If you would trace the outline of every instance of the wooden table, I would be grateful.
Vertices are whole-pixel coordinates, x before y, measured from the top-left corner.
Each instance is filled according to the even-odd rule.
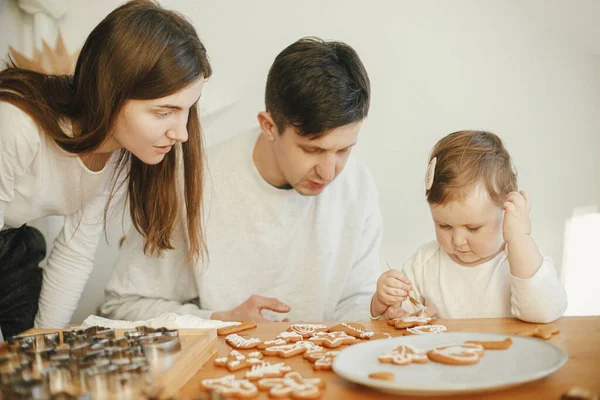
[[[564,317],[554,323],[561,330],[550,341],[567,352],[570,358],[563,367],[546,378],[507,390],[468,396],[460,395],[461,399],[559,399],[561,395],[574,386],[581,386],[600,394],[600,316],[592,317]],[[311,364],[299,356],[284,360],[296,371],[305,376],[317,376],[323,378],[327,385],[322,398],[350,400],[357,399],[389,399],[394,397],[346,381],[330,371],[324,372],[314,372]],[[435,323],[446,325],[449,331],[463,331],[514,334],[534,326],[511,318],[496,319],[435,320]],[[214,367],[214,356],[182,389],[180,397],[184,399],[199,398],[201,379],[219,377],[230,373],[225,369]],[[290,323],[260,323],[256,329],[243,332],[245,336],[257,337],[264,340],[274,339],[279,333],[287,329]],[[394,336],[398,336],[398,332],[384,321],[369,321],[364,323],[368,330],[387,332]],[[223,338],[219,338],[217,356],[226,356],[231,349],[225,342]],[[279,359],[266,356],[265,360],[273,362]],[[267,394],[261,393],[257,399],[267,399]],[[243,371],[237,371],[236,377],[243,377]],[[396,397],[407,399],[414,397]],[[438,397],[445,400],[449,397]],[[330,326],[334,323],[324,323]]]

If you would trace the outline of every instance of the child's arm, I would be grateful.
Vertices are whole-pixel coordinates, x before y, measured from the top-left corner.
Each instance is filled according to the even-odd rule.
[[[543,258],[531,235],[531,225],[529,217],[530,203],[529,198],[524,190],[519,192],[511,192],[507,197],[504,207],[505,212],[503,224],[503,235],[508,247],[507,251],[510,265],[510,270],[512,275],[519,278],[526,279],[531,277],[535,274],[542,264]]]
[[[528,215],[530,208],[530,199],[524,191],[510,193],[504,205],[505,213],[503,225],[503,232],[506,243],[511,277],[511,312],[518,318],[529,322],[546,323],[554,321],[564,314],[567,304],[566,291],[559,281],[551,259],[543,257],[531,236],[531,225]]]
[[[527,322],[540,323],[549,323],[561,317],[564,313],[567,307],[567,299],[566,292],[559,280],[551,259],[544,256],[542,264],[535,274],[531,278],[523,279],[515,276],[511,274],[510,278],[511,294],[511,313],[516,317]]]

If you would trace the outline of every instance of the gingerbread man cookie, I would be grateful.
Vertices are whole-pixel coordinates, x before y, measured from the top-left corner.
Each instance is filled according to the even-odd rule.
[[[320,346],[328,348],[335,348],[339,347],[343,345],[351,345],[356,343],[357,339],[353,337],[348,335],[344,332],[317,332],[308,340]]]
[[[236,349],[252,349],[257,347],[262,341],[257,338],[251,338],[247,339],[239,335],[234,333],[229,335],[225,338],[226,342],[232,347]]]
[[[447,328],[443,325],[418,325],[420,326],[416,326],[409,328],[405,329],[412,334],[417,335],[437,334],[445,332]]]
[[[408,345],[400,345],[392,351],[387,353],[381,354],[378,358],[381,363],[391,363],[397,365],[407,365],[413,363],[428,363],[428,358],[427,354],[412,347]]]
[[[307,338],[311,337],[314,333],[319,332],[327,332],[329,328],[325,325],[313,324],[292,324],[286,331],[298,333],[304,337],[302,338]]]
[[[549,340],[555,334],[560,332],[558,327],[554,325],[539,325],[533,328],[516,333],[521,336],[527,336],[540,338],[545,340]]]
[[[267,378],[282,377],[286,373],[291,372],[291,367],[283,363],[277,363],[273,364],[266,362],[260,363],[262,364],[253,365],[251,370],[246,372],[246,378],[252,381],[258,380],[263,378]]]
[[[257,385],[260,390],[269,391],[269,396],[275,398],[281,398],[290,397],[294,399],[315,399],[320,397],[321,392],[325,385],[325,382],[320,378],[303,378],[298,372],[290,372],[281,378],[267,378],[259,380]]]
[[[201,381],[201,388],[205,390],[213,390],[226,397],[231,397],[239,399],[243,399],[256,397],[258,394],[258,387],[246,379],[235,379],[235,375],[228,375],[223,377],[214,379],[205,379]]]
[[[343,322],[333,326],[329,328],[329,332],[344,332],[348,335],[359,339],[362,334],[366,333],[365,326],[359,323],[351,322],[349,323]]]
[[[455,365],[468,365],[477,363],[484,353],[484,348],[478,344],[455,344],[453,345],[449,345],[439,346],[427,352],[427,356],[433,361],[446,364]]]
[[[410,328],[415,326],[426,325],[432,320],[430,317],[422,316],[411,316],[390,320],[388,321],[388,325],[393,326],[397,329],[405,329]]]
[[[301,341],[293,343],[274,346],[268,347],[263,350],[262,351],[265,356],[278,356],[282,358],[287,358],[301,354],[302,354],[308,350],[320,349],[321,347],[309,341]]]
[[[377,340],[382,339],[391,338],[391,335],[387,333],[383,332],[376,332],[368,331],[361,334],[360,339],[367,340]]]
[[[270,340],[259,343],[257,346],[258,349],[263,350],[270,347],[284,345],[288,344],[287,340],[281,339],[276,339],[274,340]]]
[[[304,352],[303,358],[314,364],[313,365],[313,370],[331,370],[334,359],[340,351],[329,350],[322,348],[321,349],[309,350],[305,353]]]
[[[214,365],[221,367],[226,367],[230,372],[234,372],[254,365],[262,363],[263,356],[261,352],[256,351],[245,355],[236,350],[232,350],[227,357],[216,358],[214,361]]]
[[[288,343],[292,343],[300,341],[304,339],[304,337],[300,334],[296,332],[291,331],[287,331],[285,332],[281,332],[276,338],[276,339],[280,339],[285,341]]]

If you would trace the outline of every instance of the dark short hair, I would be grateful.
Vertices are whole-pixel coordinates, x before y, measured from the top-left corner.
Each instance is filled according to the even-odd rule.
[[[367,116],[370,102],[370,82],[366,70],[357,53],[346,43],[335,41],[327,41],[314,37],[306,37],[300,39],[283,50],[276,58],[268,74],[265,97],[266,109],[272,116],[280,133],[289,126],[294,126],[300,135],[317,138],[338,127],[362,120]]]

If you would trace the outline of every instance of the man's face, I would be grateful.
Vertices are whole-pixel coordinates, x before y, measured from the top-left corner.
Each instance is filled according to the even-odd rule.
[[[273,136],[273,153],[279,173],[285,180],[292,187],[299,193],[306,196],[316,196],[341,173],[347,161],[353,146],[356,144],[362,121],[358,121],[335,129],[317,139],[311,140],[306,137],[297,134],[294,127],[289,126],[282,132]]]

